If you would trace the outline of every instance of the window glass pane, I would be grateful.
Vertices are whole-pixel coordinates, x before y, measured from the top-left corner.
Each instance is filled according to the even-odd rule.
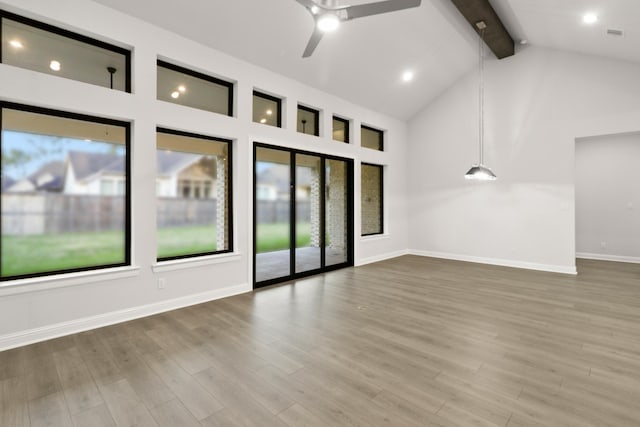
[[[349,143],[349,122],[347,119],[343,119],[333,116],[333,140]]]
[[[159,128],[157,135],[157,175],[156,180],[157,202],[157,259],[167,259],[215,253],[231,250],[230,167],[230,142],[197,135],[177,133]]]
[[[0,141],[2,156],[2,191],[1,208],[2,212],[0,250],[2,279],[38,275],[55,272],[128,264],[127,196],[123,187],[122,194],[116,194],[114,183],[119,180],[126,184],[128,167],[127,146],[128,124],[110,121],[106,123],[94,122],[88,118],[78,119],[61,117],[42,112],[24,111],[4,106],[2,110],[2,131]]]
[[[253,122],[279,127],[281,126],[281,121],[280,117],[281,113],[281,100],[277,98],[254,91],[253,100]]]
[[[349,209],[348,169],[347,162],[342,160],[327,159],[325,163],[325,262],[327,266],[344,263],[348,261],[348,253],[349,243],[348,239]]]
[[[157,99],[230,116],[232,115],[233,84],[167,63],[158,60],[157,75]]]
[[[383,167],[379,165],[362,164],[361,169],[361,235],[382,234],[383,232]]]
[[[319,112],[316,110],[301,106],[298,106],[297,119],[297,132],[302,133],[318,136],[319,134]]]
[[[16,16],[2,17],[2,63],[122,91],[130,91],[128,64],[130,55],[128,51],[114,46],[63,30]]]
[[[373,150],[383,151],[383,137],[384,133],[382,131],[371,128],[365,126],[361,126],[361,146],[366,148],[375,149]]]

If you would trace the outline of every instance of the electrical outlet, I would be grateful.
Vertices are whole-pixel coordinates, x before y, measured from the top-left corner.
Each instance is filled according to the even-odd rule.
[[[158,281],[158,289],[162,289],[160,290],[166,289],[167,281],[166,283],[166,278],[159,278]]]
[[[606,249],[607,243],[603,241],[603,242],[600,243],[600,245],[602,249]]]

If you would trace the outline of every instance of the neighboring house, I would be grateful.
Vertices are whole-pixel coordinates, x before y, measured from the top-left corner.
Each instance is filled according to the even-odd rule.
[[[67,194],[114,195],[121,195],[125,193],[125,188],[124,173],[125,165],[124,156],[116,154],[75,151],[69,151],[67,155],[63,193]]]
[[[158,175],[156,179],[156,193],[158,197],[204,198],[209,199],[215,198],[216,178],[217,169],[215,157],[198,154],[187,153],[164,150],[157,150],[157,167]]]
[[[6,184],[3,179],[2,192],[61,192],[63,187],[64,162],[60,161],[52,161],[46,163],[33,173],[26,178],[14,181],[10,184]]]
[[[15,183],[14,179],[7,175],[1,175],[0,178],[0,189],[3,193],[4,192]]]
[[[157,150],[157,164],[156,193],[158,197],[205,198],[215,198],[216,170],[215,157],[207,157],[197,154],[186,153],[164,150]],[[64,178],[64,194],[121,195],[125,193],[124,169],[125,165],[124,157],[117,154],[70,151],[67,156],[66,167]]]
[[[286,200],[290,198],[290,172],[288,167],[283,167],[269,166],[257,173],[256,196],[257,200]],[[296,174],[296,196],[297,200],[305,200],[309,199],[310,193],[310,186],[312,174],[312,169],[308,167],[302,167],[298,166]],[[316,173],[314,169],[313,173]]]

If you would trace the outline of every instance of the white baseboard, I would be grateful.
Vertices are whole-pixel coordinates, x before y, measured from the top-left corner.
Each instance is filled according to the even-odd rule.
[[[606,254],[584,253],[576,253],[576,258],[585,259],[607,261],[619,262],[630,263],[635,263],[640,264],[640,257],[636,257],[622,256]]]
[[[240,294],[249,292],[253,289],[248,283],[210,291],[154,303],[146,305],[84,318],[0,336],[0,351],[80,332],[152,315],[180,308]]]
[[[408,250],[399,250],[401,251],[396,251],[375,256],[361,259],[356,262],[354,266],[361,266],[390,259],[409,254],[411,252]]]
[[[409,253],[413,255],[445,259],[469,262],[493,265],[542,271],[566,274],[576,275],[577,271],[575,266],[564,266],[541,264],[518,261],[499,259],[454,254],[428,251],[410,250]]]

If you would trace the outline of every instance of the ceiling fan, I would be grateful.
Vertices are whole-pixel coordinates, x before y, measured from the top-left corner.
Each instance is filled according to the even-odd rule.
[[[305,7],[313,16],[315,23],[315,28],[302,56],[305,58],[311,56],[325,32],[335,31],[341,22],[368,16],[386,13],[420,6],[422,0],[388,0],[350,6],[338,6],[335,0],[319,0],[319,2],[312,0],[295,0]]]

